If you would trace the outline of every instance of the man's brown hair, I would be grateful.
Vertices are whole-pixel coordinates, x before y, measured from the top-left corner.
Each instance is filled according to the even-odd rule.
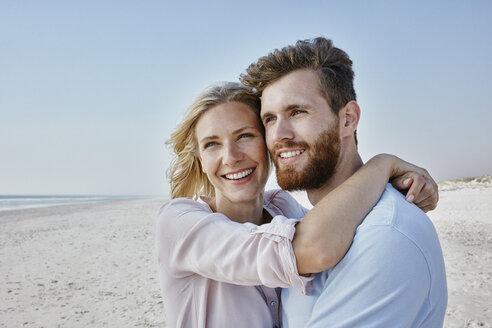
[[[321,94],[326,100],[328,104],[336,114],[351,100],[356,100],[356,95],[353,85],[354,73],[352,69],[352,62],[347,54],[342,50],[333,46],[332,41],[321,37],[310,40],[300,40],[294,45],[275,50],[266,56],[260,58],[257,62],[250,65],[244,74],[241,74],[240,79],[242,83],[255,89],[257,93],[261,95],[262,91],[270,84],[291,72],[300,69],[311,69],[318,74]]]

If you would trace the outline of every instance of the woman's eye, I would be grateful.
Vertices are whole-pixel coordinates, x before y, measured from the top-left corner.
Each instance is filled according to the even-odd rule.
[[[244,133],[240,135],[239,138],[239,139],[253,137],[253,134],[249,133]]]
[[[206,142],[208,143],[204,144],[203,148],[206,149],[216,145],[218,143],[214,142]]]

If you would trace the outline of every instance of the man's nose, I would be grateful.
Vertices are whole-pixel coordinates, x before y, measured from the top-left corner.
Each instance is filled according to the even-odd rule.
[[[232,165],[242,160],[244,155],[240,148],[234,143],[228,143],[223,147],[222,162],[225,165]]]
[[[272,134],[273,141],[277,142],[285,140],[290,140],[294,138],[294,135],[291,124],[288,119],[280,117],[278,117],[276,123],[272,128],[273,129]]]

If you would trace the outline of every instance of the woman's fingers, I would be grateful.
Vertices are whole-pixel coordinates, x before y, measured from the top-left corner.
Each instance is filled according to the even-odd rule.
[[[395,178],[392,178],[390,181],[394,188],[400,191],[408,190],[411,185],[412,181],[412,179],[408,173],[407,173]]]
[[[400,160],[398,163],[397,170],[391,182],[395,188],[399,190],[404,194],[406,189],[406,197],[407,201],[414,203],[423,210],[427,212],[436,208],[439,198],[438,189],[438,185],[430,175],[427,170]]]
[[[410,187],[406,195],[406,197],[407,201],[416,203],[416,201],[422,198],[421,192],[424,187],[425,187],[426,183],[425,178],[422,176],[414,172],[411,172],[412,177],[411,175],[412,182]]]
[[[397,181],[398,184],[406,185],[405,182],[410,183],[410,187],[406,193],[406,197],[407,201],[412,202],[426,212],[432,210],[436,208],[438,200],[438,187],[436,183],[431,179],[425,178],[424,175],[414,172],[410,172],[405,178],[403,182]]]
[[[437,206],[438,198],[438,192],[434,188],[430,182],[426,182],[426,184],[422,190],[419,196],[419,197],[416,198],[415,203],[416,204],[420,207],[428,205],[433,206],[432,210],[433,209]]]
[[[424,208],[428,210],[426,211],[432,210],[436,208],[437,204],[436,198],[432,196],[426,197],[428,198],[418,200],[415,202],[414,203],[419,207],[424,210]]]

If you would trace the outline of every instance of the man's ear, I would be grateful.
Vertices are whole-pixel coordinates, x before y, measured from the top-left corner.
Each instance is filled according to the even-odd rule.
[[[339,111],[340,129],[340,137],[342,138],[348,136],[352,137],[357,128],[360,117],[360,108],[358,104],[354,101],[350,101]]]

